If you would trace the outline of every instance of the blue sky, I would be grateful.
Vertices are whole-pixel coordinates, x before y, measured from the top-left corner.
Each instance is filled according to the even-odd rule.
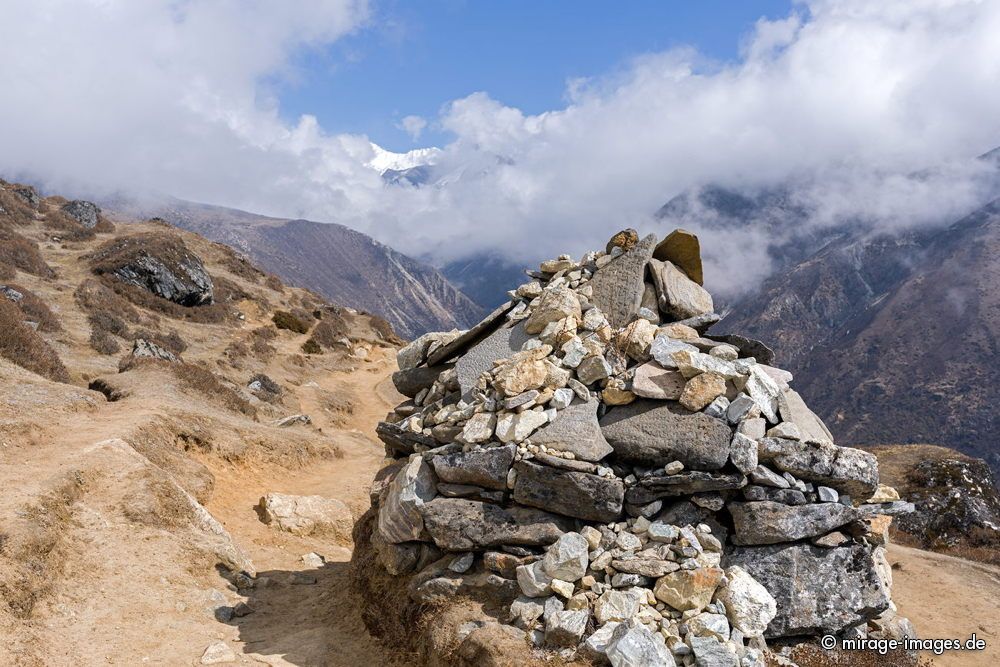
[[[708,58],[727,62],[738,58],[740,42],[760,17],[780,18],[791,12],[791,0],[673,0],[622,2],[511,0],[501,2],[449,0],[388,1],[376,2],[369,25],[326,48],[304,52],[296,61],[296,76],[277,90],[282,116],[292,123],[302,114],[314,114],[327,131],[365,134],[388,149],[402,151],[417,146],[446,143],[449,138],[431,124],[417,142],[398,126],[403,116],[416,115],[432,120],[444,103],[484,90],[497,100],[531,114],[565,106],[566,82],[574,78],[602,76],[624,66],[635,56],[689,44]]]

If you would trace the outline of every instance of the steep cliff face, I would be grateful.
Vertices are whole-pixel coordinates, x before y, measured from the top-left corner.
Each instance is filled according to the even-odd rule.
[[[794,373],[803,393],[843,444],[934,441],[987,460],[994,470],[1000,468],[1000,456],[995,445],[996,416],[992,404],[992,381],[1000,370],[1000,295],[1000,202],[994,202],[943,231],[894,237],[842,238],[769,280],[758,295],[737,304],[718,329],[750,332],[783,352],[780,361]]]
[[[338,303],[373,313],[386,318],[401,336],[411,338],[431,330],[464,329],[479,320],[485,311],[454,286],[437,270],[342,225],[271,218],[237,210],[170,199],[153,204],[122,200],[106,204],[107,208],[125,217],[160,217],[175,225],[236,248],[261,266],[293,284],[309,288]]]

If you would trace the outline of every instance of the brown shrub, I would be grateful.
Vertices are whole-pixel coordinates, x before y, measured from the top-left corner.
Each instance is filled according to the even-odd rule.
[[[253,284],[258,284],[262,278],[266,278],[266,274],[255,266],[248,258],[238,253],[228,246],[221,244],[214,244],[222,254],[222,263],[225,268],[233,274]]]
[[[88,316],[88,321],[92,329],[106,332],[124,338],[129,337],[129,329],[125,322],[116,315],[108,311],[101,310],[92,312]]]
[[[6,281],[13,280],[16,276],[16,271],[10,266],[4,262],[0,262],[0,280]]]
[[[275,312],[272,318],[275,325],[278,329],[283,329],[292,331],[296,333],[303,334],[308,333],[309,327],[307,324],[290,312],[280,310]]]
[[[0,262],[9,266],[43,278],[53,278],[55,273],[45,261],[39,249],[38,244],[11,229],[0,228]]]
[[[372,328],[382,339],[391,345],[401,345],[405,343],[394,331],[388,321],[381,317],[376,315],[370,315],[370,324]]]
[[[137,323],[141,320],[140,314],[129,302],[105,285],[95,279],[87,279],[80,284],[74,293],[74,297],[82,309],[92,313],[115,313],[130,322]]]
[[[280,293],[285,293],[285,287],[280,278],[273,274],[268,274],[265,280],[265,286],[273,291]]]
[[[147,329],[138,329],[129,336],[132,340],[143,339],[152,342],[169,351],[179,355],[188,349],[187,344],[176,330],[171,330],[166,333],[155,332]]]
[[[58,202],[56,206],[48,207],[45,213],[44,227],[56,233],[61,239],[71,241],[82,241],[97,238],[94,230],[85,227],[72,217],[60,210]]]
[[[189,388],[211,399],[221,403],[226,408],[252,417],[256,417],[256,408],[235,391],[221,382],[218,377],[203,367],[187,363],[158,362],[167,364],[174,375]]]
[[[330,311],[326,314],[313,329],[311,339],[321,346],[327,348],[332,348],[338,340],[348,336],[349,332],[349,326],[347,322],[340,313]]]
[[[111,333],[106,330],[93,327],[89,340],[90,347],[102,355],[113,355],[119,353],[121,348],[117,340]]]
[[[302,344],[301,348],[304,353],[309,354],[322,354],[322,348],[311,338]]]
[[[27,320],[37,322],[41,331],[48,332],[60,331],[62,327],[57,317],[43,300],[25,287],[14,283],[7,283],[7,286],[22,294],[22,300],[16,303]]]
[[[69,383],[69,375],[59,356],[39,334],[24,323],[24,315],[18,307],[4,298],[0,298],[0,330],[4,333],[0,338],[0,356],[28,370],[58,382]]]

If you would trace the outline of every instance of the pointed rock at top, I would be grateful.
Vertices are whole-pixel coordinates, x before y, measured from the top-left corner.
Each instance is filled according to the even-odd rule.
[[[628,250],[595,273],[589,284],[593,293],[591,301],[607,318],[612,327],[621,328],[630,323],[640,308],[645,287],[644,277],[647,264],[658,239],[651,233]]]
[[[663,239],[655,248],[653,254],[654,258],[661,261],[669,261],[681,269],[688,277],[699,285],[704,285],[702,262],[700,252],[700,243],[696,235],[683,229],[676,229]]]
[[[638,232],[634,229],[630,228],[626,228],[613,235],[606,245],[606,252],[611,255],[613,248],[618,247],[623,251],[627,251],[634,247],[639,241]]]

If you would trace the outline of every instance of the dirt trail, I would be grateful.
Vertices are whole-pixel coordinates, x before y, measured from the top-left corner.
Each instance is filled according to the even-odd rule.
[[[361,601],[351,593],[347,577],[351,548],[276,531],[260,522],[254,508],[263,494],[272,491],[301,495],[319,495],[340,499],[349,505],[356,516],[367,508],[370,482],[383,460],[383,447],[374,436],[374,426],[400,397],[386,381],[388,358],[375,358],[354,372],[334,373],[324,377],[306,378],[298,392],[302,411],[311,417],[315,426],[334,436],[344,457],[318,462],[298,471],[269,477],[266,471],[246,472],[240,469],[216,470],[216,491],[207,507],[250,554],[258,570],[258,577],[287,583],[296,572],[304,572],[317,578],[314,585],[268,586],[255,589],[248,602],[256,611],[243,619],[234,619],[232,645],[241,647],[248,657],[274,665],[354,667],[360,663],[391,665],[394,659],[369,635],[360,618]],[[317,394],[322,391],[345,392],[357,399],[348,420],[335,429]],[[300,556],[314,551],[326,559],[325,567],[313,569],[303,563]]]

